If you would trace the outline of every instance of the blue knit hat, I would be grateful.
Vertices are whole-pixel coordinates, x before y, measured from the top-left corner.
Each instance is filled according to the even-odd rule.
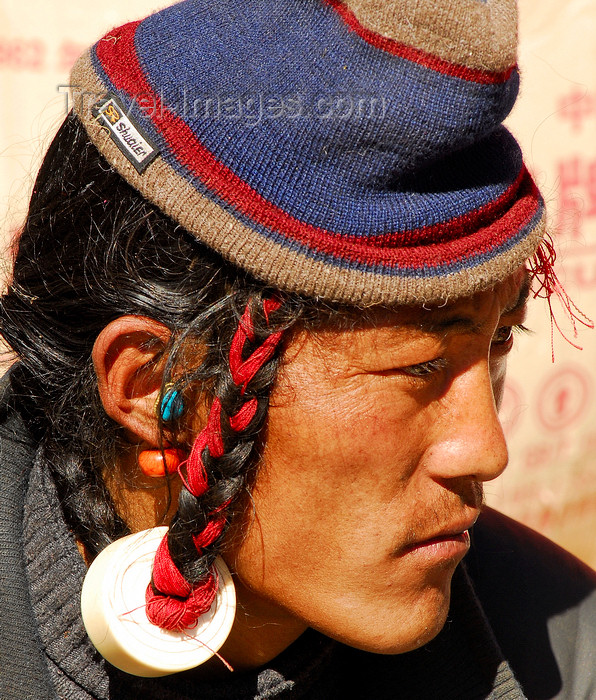
[[[78,60],[71,78],[77,112],[97,147],[127,181],[210,248],[276,288],[358,305],[441,303],[488,288],[508,276],[536,252],[544,232],[543,202],[523,162],[518,145],[502,124],[517,96],[519,79],[516,64],[516,9],[513,0],[186,0],[147,18],[111,31]]]

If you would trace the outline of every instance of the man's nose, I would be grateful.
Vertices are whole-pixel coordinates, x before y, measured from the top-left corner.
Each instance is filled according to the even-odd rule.
[[[489,481],[500,475],[508,464],[508,451],[502,427],[499,420],[487,361],[481,359],[453,380],[448,392],[442,399],[442,411],[436,429],[434,444],[431,449],[434,454],[429,462],[436,478],[445,479],[468,478],[480,482]]]

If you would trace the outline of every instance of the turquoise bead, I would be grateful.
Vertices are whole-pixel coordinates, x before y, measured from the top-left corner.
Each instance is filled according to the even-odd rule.
[[[177,390],[172,389],[166,392],[161,404],[161,414],[163,422],[168,422],[177,419],[183,414],[184,410],[183,402]]]

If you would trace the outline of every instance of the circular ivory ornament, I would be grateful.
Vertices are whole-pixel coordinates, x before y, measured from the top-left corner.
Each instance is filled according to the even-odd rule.
[[[103,550],[90,566],[84,581],[81,596],[82,618],[89,637],[102,656],[113,665],[126,672],[140,677],[157,677],[184,671],[200,665],[213,656],[226,640],[233,625],[236,603],[234,586],[230,572],[221,557],[217,557],[215,564],[219,577],[219,585],[216,597],[209,611],[200,618],[196,625],[179,632],[163,630],[150,622],[145,615],[145,593],[151,578],[152,567],[158,545],[167,531],[167,527],[157,527],[130,535],[116,541]]]

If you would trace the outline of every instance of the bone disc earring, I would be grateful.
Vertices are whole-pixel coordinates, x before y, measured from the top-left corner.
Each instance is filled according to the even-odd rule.
[[[181,672],[200,665],[216,654],[230,633],[234,621],[236,604],[235,590],[231,575],[223,559],[217,557],[214,564],[218,580],[218,590],[210,609],[191,627],[175,632],[161,629],[147,620],[145,601],[146,591],[151,578],[156,549],[167,532],[167,527],[158,527],[130,535],[114,542],[101,552],[91,565],[85,578],[81,596],[81,609],[83,621],[90,639],[98,651],[109,663],[130,674],[143,677],[156,677]]]

